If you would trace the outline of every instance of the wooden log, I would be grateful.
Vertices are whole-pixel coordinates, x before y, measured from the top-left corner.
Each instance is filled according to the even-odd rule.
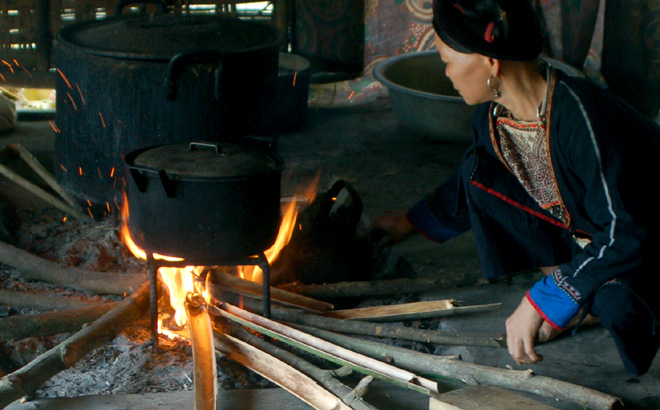
[[[521,371],[498,368],[463,362],[459,360],[448,360],[444,357],[418,352],[395,346],[375,346],[383,344],[342,335],[338,336],[327,331],[305,329],[318,336],[338,344],[346,348],[378,359],[390,361],[400,367],[421,374],[432,374],[460,381],[469,385],[477,385],[482,384],[493,385],[512,390],[524,391],[542,396],[568,401],[590,409],[613,409],[622,404],[620,398],[592,389],[567,382],[543,376],[536,375],[532,370]]]
[[[126,326],[143,315],[147,311],[149,304],[149,285],[146,281],[137,291],[122,301],[119,305],[88,326],[18,370],[0,379],[0,409],[25,395],[34,392],[46,381],[56,374],[74,365],[79,360],[95,349],[115,338]]]
[[[280,320],[338,332],[371,336],[391,338],[447,345],[470,346],[501,347],[506,347],[506,342],[503,335],[496,336],[479,334],[453,334],[431,330],[427,330],[384,323],[375,323],[364,321],[351,321],[306,314],[302,311],[278,307],[271,307],[271,314],[273,318]],[[255,304],[246,304],[251,311],[259,311],[260,307]]]
[[[51,194],[40,187],[19,175],[4,165],[0,163],[0,174],[4,176],[11,181],[15,183],[49,204],[73,217],[80,218],[85,217],[82,213]]]
[[[409,372],[354,352],[274,321],[224,303],[222,309],[215,310],[219,315],[248,327],[258,332],[321,357],[339,365],[346,365],[359,372],[420,393],[427,394],[431,391],[437,392],[437,383]]]
[[[26,280],[37,280],[81,290],[93,294],[112,294],[121,295],[135,291],[143,283],[147,280],[147,275],[140,273],[127,274],[123,273],[94,272],[78,268],[63,268],[56,263],[42,258],[4,242],[0,242],[0,262],[10,266],[21,272],[21,276]]]
[[[12,316],[0,319],[0,342],[19,340],[28,337],[41,337],[64,333],[75,332],[81,329],[85,324],[90,323],[102,316],[109,311],[117,306],[119,302],[118,302],[91,305],[62,311],[56,311],[37,314],[27,315]]]
[[[323,316],[341,319],[363,320],[380,321],[394,321],[417,320],[449,316],[465,313],[472,313],[488,311],[498,309],[501,305],[500,303],[472,306],[454,306],[454,300],[437,300],[435,301],[429,301],[388,305],[331,311],[325,312]]]
[[[274,287],[270,287],[270,297],[272,301],[280,302],[287,305],[317,312],[324,312],[335,308],[332,304],[290,292]],[[212,271],[213,277],[213,283],[210,283],[212,290],[213,284],[219,285],[229,290],[240,292],[240,294],[254,297],[261,300],[263,291],[263,286],[255,282],[249,281],[227,273],[216,271]]]
[[[205,302],[201,295],[189,293],[186,297],[184,304],[185,309],[188,319],[188,324],[192,346],[194,366],[194,404],[193,408],[196,410],[216,410],[217,394],[217,372],[214,345],[214,340],[210,318]]]
[[[397,294],[411,294],[427,292],[431,289],[442,289],[455,287],[460,284],[460,280],[452,275],[448,275],[445,277],[429,279],[409,279],[409,278],[378,281],[363,281],[305,285],[298,283],[278,286],[282,289],[295,293],[322,300],[328,299],[370,296],[379,296]]]
[[[20,307],[44,311],[73,309],[82,307],[86,307],[94,303],[88,300],[76,299],[67,297],[44,294],[38,294],[27,292],[12,291],[0,289],[0,304],[9,306]]]
[[[16,143],[14,144],[8,144],[6,147],[7,150],[17,155],[34,171],[68,204],[74,209],[81,213],[80,206],[57,182],[56,180],[43,166],[31,153],[20,144]]]
[[[247,331],[243,327],[224,319],[218,319],[214,321],[215,328],[214,331],[224,334],[229,334],[244,342],[261,350],[294,368],[309,376],[343,401],[346,405],[355,410],[376,410],[376,408],[363,400],[362,396],[339,381],[334,377],[338,372],[321,369],[287,350],[278,347]]]
[[[329,410],[351,410],[341,400],[317,384],[314,380],[270,355],[230,335],[214,332],[214,341],[216,350],[232,360],[265,377],[316,409]]]
[[[555,408],[508,390],[494,386],[478,385],[452,391],[438,395],[434,395],[430,398],[429,405],[429,410],[480,410],[485,408],[493,410],[526,410],[530,409],[541,410],[553,410]]]

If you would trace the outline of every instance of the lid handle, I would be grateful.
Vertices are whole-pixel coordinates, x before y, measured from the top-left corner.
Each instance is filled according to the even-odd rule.
[[[146,3],[155,5],[162,14],[167,14],[167,7],[165,3],[159,0],[120,0],[115,7],[114,16],[122,16],[123,8],[129,5],[134,4],[144,4]]]
[[[216,154],[222,154],[222,149],[219,142],[202,142],[196,141],[194,142],[190,142],[189,145],[189,151],[193,151],[199,148],[209,148],[214,149]]]
[[[216,50],[193,50],[182,52],[174,56],[170,61],[167,68],[166,77],[163,84],[167,98],[173,101],[176,97],[176,83],[182,72],[185,65],[195,63],[217,62],[217,66],[215,82],[215,98],[218,102],[222,94],[222,82],[221,84],[223,63],[222,54]]]

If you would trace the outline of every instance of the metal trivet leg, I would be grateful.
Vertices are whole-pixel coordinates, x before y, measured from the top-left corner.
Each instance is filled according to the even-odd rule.
[[[159,267],[152,255],[150,253],[147,257],[150,285],[150,314],[151,336],[154,347],[158,346],[158,274],[157,276]]]
[[[263,316],[267,318],[271,318],[270,291],[270,287],[269,282],[270,271],[268,262],[264,254],[262,253],[258,255],[258,265],[262,271],[263,295]]]

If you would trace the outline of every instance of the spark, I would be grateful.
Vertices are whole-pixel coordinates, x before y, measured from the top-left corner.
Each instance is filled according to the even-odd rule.
[[[57,127],[53,121],[48,121],[49,124],[54,131],[54,132],[59,133],[60,133],[60,129]]]
[[[99,167],[97,167],[97,171],[100,179],[103,179],[101,171]]]
[[[5,77],[1,74],[0,75],[0,80],[1,78],[3,82],[7,82],[6,81]]]
[[[2,63],[7,66],[12,74],[14,73],[14,70],[12,65],[6,61],[4,60],[2,60]]]
[[[296,81],[298,72],[297,71],[295,72],[294,73],[292,86],[294,86],[295,87],[296,85]]]
[[[65,82],[70,90],[72,87],[69,81],[59,68],[57,68],[57,71],[61,77]]]
[[[70,93],[67,92],[67,97],[68,95],[69,99],[73,106],[74,110],[78,111],[77,110],[77,106],[74,101]]]
[[[80,95],[81,101],[84,107],[85,105],[86,107],[86,102],[81,90],[78,84],[77,83],[75,84],[79,95]]]
[[[102,125],[103,128],[107,127],[106,126],[103,115],[99,112],[98,114],[100,118]]]
[[[355,93],[356,92],[352,91],[351,92],[348,97],[348,99],[351,99]]]
[[[92,207],[92,204],[90,200],[86,200],[87,203],[89,207]]]
[[[111,212],[111,210],[109,202],[106,202],[106,208],[109,213]]]
[[[18,66],[31,78],[33,78],[32,74],[29,71],[29,70],[22,66]]]
[[[113,178],[115,173],[115,167],[112,167],[110,174],[110,177]]]
[[[78,167],[78,171],[80,176],[84,175],[83,174],[83,172],[82,167]]]
[[[68,172],[66,167],[65,167],[61,164],[59,165],[60,167],[64,172]]]
[[[91,219],[94,219],[93,215],[90,209],[88,208],[87,207],[87,211]]]
[[[67,221],[67,217],[65,215],[62,220],[62,222],[66,222]]]

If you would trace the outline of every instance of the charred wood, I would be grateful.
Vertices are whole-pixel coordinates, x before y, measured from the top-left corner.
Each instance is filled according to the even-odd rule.
[[[64,268],[54,262],[44,259],[7,243],[0,242],[0,262],[10,266],[21,272],[21,276],[26,280],[37,280],[81,290],[93,294],[112,294],[121,295],[135,291],[143,283],[147,280],[147,275],[140,273],[133,274],[97,272],[76,268]]]
[[[28,337],[39,337],[78,331],[86,324],[94,321],[109,311],[117,306],[119,302],[106,303],[71,309],[60,311],[56,311],[37,314],[13,316],[0,319],[0,342],[19,340]]]
[[[42,384],[56,374],[72,366],[90,352],[115,338],[129,324],[143,315],[148,310],[149,294],[149,284],[145,282],[139,289],[120,303],[113,309],[94,322],[52,349],[38,357],[22,368],[0,379],[0,409],[18,399],[37,390]]]

